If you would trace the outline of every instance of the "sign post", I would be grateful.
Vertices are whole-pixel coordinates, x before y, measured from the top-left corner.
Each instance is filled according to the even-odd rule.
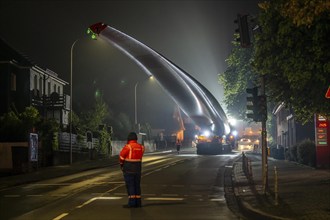
[[[317,114],[315,116],[315,134],[316,154],[316,165],[318,168],[325,167],[330,167],[330,120],[328,119],[324,116]]]

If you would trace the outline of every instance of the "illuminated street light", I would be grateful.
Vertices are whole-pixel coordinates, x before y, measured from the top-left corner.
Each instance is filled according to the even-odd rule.
[[[73,60],[73,49],[76,43],[79,39],[76,39],[73,43],[71,47],[71,53],[70,70],[70,164],[72,164],[72,132],[73,112],[72,108],[73,108],[72,102],[73,98],[72,99],[73,93]]]
[[[73,43],[71,47],[70,66],[70,163],[71,165],[73,161],[72,158],[72,152],[73,154],[72,145],[72,133],[73,115],[73,78],[73,51],[74,47],[79,40],[80,39],[76,39]],[[88,34],[92,33],[92,39],[95,40],[96,40],[96,34],[95,34],[88,29],[87,32]]]

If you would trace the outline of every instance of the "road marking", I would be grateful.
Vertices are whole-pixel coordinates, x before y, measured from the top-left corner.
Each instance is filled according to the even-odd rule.
[[[76,206],[76,208],[80,208],[84,207],[84,206],[89,204],[97,199],[97,197],[93,197],[95,198],[92,198],[82,204],[78,206]]]
[[[93,202],[93,201],[100,200],[119,200],[123,198],[124,197],[96,197],[92,198],[87,201],[81,205],[75,207],[77,208],[81,208]]]
[[[126,182],[122,181],[112,181],[107,183],[111,184],[124,184]]]
[[[154,165],[158,163],[164,162],[172,159],[168,158],[164,158],[166,159],[162,159],[151,162],[145,163],[145,166],[149,166]]]
[[[36,183],[34,184],[29,184],[26,186],[22,187],[23,189],[27,189],[39,186],[68,186],[72,184],[70,183],[48,183],[50,184],[46,183]]]
[[[62,213],[62,214],[53,219],[54,220],[59,220],[68,215],[70,213]]]
[[[4,195],[4,197],[11,198],[16,198],[21,196],[19,195]]]
[[[147,197],[149,198],[145,198],[144,200],[155,201],[181,201],[185,199],[183,198],[179,198],[163,197]]]
[[[213,202],[217,202],[221,201],[222,202],[226,200],[222,198],[214,198],[209,200]]]
[[[27,195],[27,197],[42,197],[44,195]]]
[[[147,174],[146,172],[143,176],[142,174],[142,177],[152,174],[154,172],[149,172]]]
[[[96,199],[103,200],[119,200],[124,198],[122,197],[120,197],[116,196],[118,197],[113,196],[111,197],[99,197]]]

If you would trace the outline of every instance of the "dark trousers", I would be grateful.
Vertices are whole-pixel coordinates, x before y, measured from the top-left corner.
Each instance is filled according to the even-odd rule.
[[[128,206],[133,207],[140,207],[141,205],[141,189],[140,185],[141,179],[141,173],[124,173],[124,177],[126,185],[128,196]]]

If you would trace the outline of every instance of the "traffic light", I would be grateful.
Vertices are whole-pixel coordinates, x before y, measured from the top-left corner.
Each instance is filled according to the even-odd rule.
[[[246,91],[247,93],[253,95],[247,97],[247,105],[246,107],[249,112],[248,114],[247,112],[247,118],[250,118],[257,122],[258,120],[259,122],[258,111],[258,107],[257,109],[258,103],[258,87],[253,87],[255,88],[247,88]]]
[[[248,20],[248,15],[242,15],[238,14],[237,16],[237,20],[233,21],[238,24],[238,29],[235,30],[235,32],[239,33],[239,35],[240,37],[236,40],[240,42],[241,47],[249,47],[251,44],[250,36],[250,32]]]
[[[258,95],[258,87],[253,87],[255,88],[247,88],[246,91],[247,93],[253,95],[247,97],[247,109],[249,112],[248,114],[247,112],[247,117],[252,119],[256,122],[260,122],[264,120],[267,120],[267,105],[266,96],[264,95]]]

